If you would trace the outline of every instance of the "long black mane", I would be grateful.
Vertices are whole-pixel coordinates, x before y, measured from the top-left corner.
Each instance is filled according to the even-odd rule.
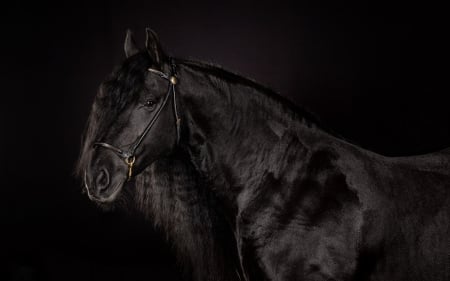
[[[188,160],[184,159],[167,158],[155,162],[137,177],[135,181],[135,189],[132,193],[132,200],[128,205],[134,205],[137,210],[165,233],[168,240],[173,243],[175,251],[180,262],[185,268],[187,275],[192,275],[194,280],[238,280],[239,263],[236,251],[237,247],[233,236],[231,226],[220,211],[220,203],[210,192]]]
[[[329,128],[325,126],[321,120],[314,114],[308,110],[295,104],[281,95],[277,93],[272,89],[255,81],[252,79],[225,69],[221,66],[213,63],[190,60],[177,59],[178,63],[202,72],[205,76],[219,78],[212,82],[221,88],[227,88],[229,84],[239,85],[245,87],[249,87],[254,89],[259,93],[265,95],[271,101],[275,103],[270,105],[277,104],[286,109],[282,111],[288,113],[293,113],[300,119],[312,126],[316,126],[328,132],[332,132]]]

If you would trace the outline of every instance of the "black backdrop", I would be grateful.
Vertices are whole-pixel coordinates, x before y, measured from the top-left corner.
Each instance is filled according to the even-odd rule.
[[[269,3],[258,1],[221,4],[206,2],[140,1],[105,1],[94,2],[50,2],[35,1],[32,5],[20,0],[0,8],[1,35],[1,122],[0,255],[7,260],[2,263],[0,280],[179,280],[180,275],[173,256],[161,233],[156,232],[139,218],[133,218],[117,212],[103,213],[81,194],[80,182],[71,175],[79,148],[81,134],[98,84],[124,57],[122,45],[126,28],[135,28],[139,43],[143,44],[144,27],[149,26],[158,32],[166,50],[177,57],[194,58],[217,63],[269,86],[295,102],[316,113],[324,123],[340,134],[366,148],[388,155],[405,155],[430,152],[450,145],[450,113],[446,96],[449,92],[446,83],[448,46],[445,42],[448,36],[441,7],[432,5],[392,2],[348,4],[338,1],[332,5],[317,1],[295,3],[276,1]]]

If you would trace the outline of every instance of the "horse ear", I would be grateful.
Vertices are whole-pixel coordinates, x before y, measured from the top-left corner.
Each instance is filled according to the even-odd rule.
[[[164,56],[157,34],[152,30],[150,28],[146,28],[146,43],[145,43],[147,51],[149,54],[152,60],[159,66],[161,66],[163,56]]]
[[[139,50],[136,43],[135,42],[132,35],[132,31],[128,29],[127,31],[125,40],[124,45],[124,50],[127,58],[139,52]]]

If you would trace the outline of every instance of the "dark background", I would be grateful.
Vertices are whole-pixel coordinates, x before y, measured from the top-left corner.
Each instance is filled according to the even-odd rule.
[[[81,193],[80,182],[72,176],[79,148],[80,139],[97,86],[112,69],[124,59],[122,46],[126,28],[134,28],[139,43],[144,44],[144,27],[149,26],[157,32],[167,52],[176,56],[214,62],[269,86],[284,96],[316,113],[328,127],[365,148],[387,155],[408,155],[429,152],[450,146],[450,114],[447,98],[448,92],[447,28],[444,24],[444,8],[429,2],[420,4],[376,1],[354,4],[337,1],[331,5],[321,1],[302,2],[264,1],[215,3],[159,1],[104,1],[95,2],[63,1],[53,3],[36,1],[32,4],[21,1],[2,6],[0,12],[1,36],[1,123],[0,254],[6,261],[1,264],[0,280],[180,280],[173,254],[161,235],[141,219],[116,212],[103,213]]]

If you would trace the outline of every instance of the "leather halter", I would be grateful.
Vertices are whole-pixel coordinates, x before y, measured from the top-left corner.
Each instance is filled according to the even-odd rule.
[[[171,73],[168,75],[156,69],[148,68],[148,71],[161,77],[169,82],[168,90],[161,105],[157,108],[156,112],[145,128],[144,130],[132,144],[129,150],[125,150],[105,142],[94,142],[94,148],[99,147],[105,148],[111,150],[118,156],[124,160],[128,167],[127,181],[128,179],[129,181],[132,176],[133,167],[136,160],[136,149],[140,146],[144,139],[158,119],[163,109],[167,103],[171,94],[173,98],[173,108],[175,116],[176,122],[177,144],[179,143],[180,139],[180,120],[179,115],[177,110],[176,95],[175,86],[178,82],[176,75],[175,65],[172,58],[170,58]]]

